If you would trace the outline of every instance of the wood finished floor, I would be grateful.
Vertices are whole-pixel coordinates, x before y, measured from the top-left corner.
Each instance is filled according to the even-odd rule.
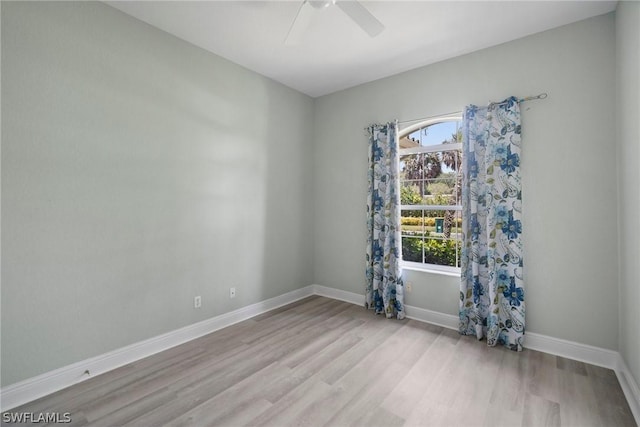
[[[548,426],[637,426],[615,375],[610,370],[531,350],[518,353],[502,348],[488,348],[485,343],[443,328],[411,320],[387,320],[355,305],[320,297],[310,297],[94,378],[15,409],[9,412],[70,412],[73,426],[262,426],[308,425],[313,426]]]

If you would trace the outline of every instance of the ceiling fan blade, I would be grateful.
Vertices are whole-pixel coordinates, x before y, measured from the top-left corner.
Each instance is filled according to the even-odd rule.
[[[301,43],[303,36],[310,24],[314,10],[307,0],[303,0],[287,35],[284,41],[284,45],[298,45]]]
[[[363,6],[360,2],[344,0],[345,1],[337,1],[335,4],[368,34],[372,37],[374,37],[381,33],[384,29],[384,25]]]

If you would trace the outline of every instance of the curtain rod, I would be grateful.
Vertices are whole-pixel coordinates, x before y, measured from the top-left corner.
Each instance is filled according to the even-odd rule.
[[[397,123],[402,124],[420,121],[426,120],[434,118],[455,115],[461,115],[463,111],[457,111],[435,116],[421,118],[410,120],[400,121]],[[528,101],[547,98],[548,94],[544,92],[537,95],[529,96],[522,98],[518,99],[518,103],[522,103]],[[506,102],[505,100],[501,102],[489,102],[488,107],[502,104]]]

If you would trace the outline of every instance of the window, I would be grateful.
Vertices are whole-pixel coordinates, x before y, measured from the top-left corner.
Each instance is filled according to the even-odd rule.
[[[462,118],[457,117],[443,117],[424,122],[401,131],[399,135],[401,212],[402,259],[404,267],[435,270],[457,273],[460,267],[461,231],[461,171],[462,149],[460,124]]]

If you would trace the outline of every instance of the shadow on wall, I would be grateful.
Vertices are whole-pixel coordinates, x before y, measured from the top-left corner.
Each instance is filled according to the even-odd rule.
[[[3,49],[2,234],[2,386],[6,385],[155,336],[304,285],[303,266],[307,260],[299,242],[301,227],[291,219],[301,217],[286,206],[301,205],[304,167],[301,163],[302,130],[280,132],[290,123],[309,119],[313,100],[138,21],[102,3],[18,2],[2,4]],[[238,298],[230,303],[229,286],[238,287]],[[202,295],[202,310],[192,307],[195,295]]]
[[[266,116],[267,131],[265,137],[266,158],[265,191],[265,210],[261,218],[264,229],[264,239],[262,243],[264,258],[261,274],[262,285],[258,300],[263,300],[312,284],[312,265],[314,216],[312,190],[313,168],[313,99],[293,90],[266,84],[265,88],[267,93]]]

